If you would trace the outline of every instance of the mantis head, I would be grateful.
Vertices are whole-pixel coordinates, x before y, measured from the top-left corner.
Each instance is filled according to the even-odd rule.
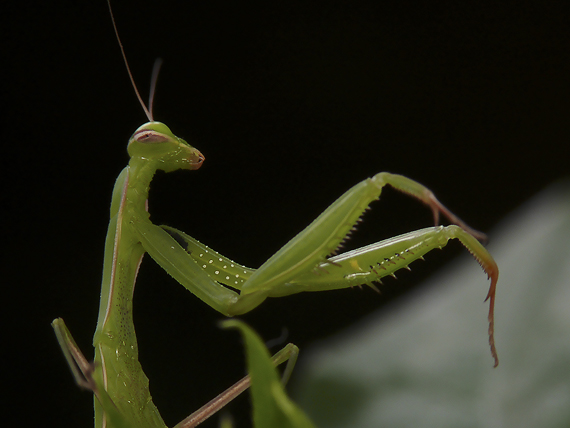
[[[167,126],[160,122],[152,121],[143,125],[136,130],[129,140],[127,150],[131,158],[158,163],[156,168],[169,172],[181,169],[196,170],[201,166],[205,158],[200,151],[190,145],[182,139],[175,136]]]
[[[155,89],[159,71],[162,63],[161,59],[156,60],[153,69],[151,81],[151,87],[148,107],[144,104],[133,77],[117,29],[110,2],[108,0],[108,5],[115,33],[128,74],[136,95],[149,121],[137,129],[129,140],[127,149],[132,161],[151,164],[154,168],[169,172],[181,169],[195,170],[200,168],[205,158],[199,151],[180,138],[176,137],[166,125],[160,122],[154,121],[152,112]]]

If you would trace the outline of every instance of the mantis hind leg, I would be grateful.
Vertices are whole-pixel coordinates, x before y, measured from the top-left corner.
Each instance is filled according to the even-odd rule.
[[[226,405],[251,386],[252,382],[251,373],[243,378],[177,424],[174,428],[191,428],[195,427],[219,411]],[[289,343],[271,358],[271,365],[277,366],[287,361],[281,380],[283,388],[289,379],[298,356],[299,351],[298,347],[291,343]],[[251,334],[256,334],[242,322],[234,320],[224,326],[229,327],[239,327],[247,331]],[[246,342],[246,354],[257,359],[266,357],[259,355],[260,350],[252,349],[251,344],[248,347]],[[271,382],[271,378],[255,376],[257,377],[253,380],[259,384]],[[261,343],[256,344],[265,348]],[[264,364],[258,361],[258,364],[262,365]]]

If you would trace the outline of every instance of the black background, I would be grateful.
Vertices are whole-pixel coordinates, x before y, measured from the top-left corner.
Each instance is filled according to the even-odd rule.
[[[485,231],[549,183],[568,174],[570,38],[565,11],[538,1],[502,2],[501,7],[480,2],[389,2],[374,1],[286,2],[249,2],[115,1],[115,17],[135,79],[146,99],[151,68],[156,56],[165,59],[156,94],[155,117],[206,154],[206,162],[200,171],[157,175],[150,193],[152,221],[176,226],[242,264],[257,267],[353,184],[380,171],[400,173],[426,184],[446,204],[472,226]],[[3,131],[4,186],[2,207],[4,254],[3,371],[13,375],[5,389],[16,402],[8,410],[23,425],[91,427],[91,398],[75,387],[50,328],[51,319],[62,315],[86,355],[91,356],[91,340],[96,322],[104,241],[113,182],[128,160],[125,148],[130,135],[145,119],[125,72],[105,2],[14,2],[4,5],[4,32]],[[143,366],[151,381],[153,397],[168,425],[174,424],[243,375],[242,349],[237,333],[221,331],[216,324],[222,317],[178,285],[148,258],[143,263],[135,295],[135,320]],[[386,280],[380,296],[369,290],[352,290],[300,295],[267,301],[245,318],[265,339],[275,338],[287,327],[290,340],[302,348],[333,333],[406,293],[452,257],[463,253],[457,244],[431,255],[395,280]],[[431,224],[431,213],[418,203],[387,189],[350,244],[358,246]],[[248,406],[244,399],[233,406],[233,414]]]

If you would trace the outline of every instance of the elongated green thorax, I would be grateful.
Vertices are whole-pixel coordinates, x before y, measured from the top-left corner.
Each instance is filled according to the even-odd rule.
[[[148,389],[148,381],[138,361],[138,350],[132,315],[133,310],[132,301],[138,268],[145,252],[136,229],[141,222],[151,222],[146,207],[150,183],[157,169],[168,172],[180,169],[199,169],[204,159],[203,155],[183,140],[173,135],[167,126],[158,122],[150,122],[137,129],[129,141],[128,150],[131,160],[116,181],[111,205],[110,220],[106,241],[100,308],[97,329],[94,337],[95,355],[95,368],[94,377],[98,384],[103,386],[121,413],[141,427],[165,427],[164,423],[152,401]],[[95,406],[96,427],[102,427],[106,425],[104,413],[96,399]]]

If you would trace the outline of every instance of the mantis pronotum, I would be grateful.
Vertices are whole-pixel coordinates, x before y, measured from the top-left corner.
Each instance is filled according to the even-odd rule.
[[[481,265],[492,281],[486,298],[490,300],[489,317],[489,342],[496,367],[498,361],[493,334],[494,303],[498,269],[492,257],[479,242],[485,236],[470,228],[436,199],[432,192],[419,183],[403,176],[383,172],[361,182],[347,191],[308,226],[257,269],[248,268],[230,260],[184,233],[171,227],[154,225],[150,220],[147,205],[148,192],[151,180],[158,169],[168,172],[179,169],[198,170],[206,158],[198,150],[173,134],[167,126],[153,119],[151,102],[147,110],[134,86],[149,121],[137,129],[128,142],[129,163],[117,179],[113,192],[106,243],[99,318],[94,338],[95,362],[89,364],[79,350],[61,318],[53,322],[59,342],[78,382],[95,393],[95,427],[166,427],[150,396],[147,379],[138,360],[137,344],[132,317],[132,297],[136,278],[143,255],[147,253],[176,280],[204,302],[223,315],[232,316],[249,312],[269,297],[279,297],[307,291],[321,291],[366,285],[375,289],[381,278],[409,265],[433,249],[445,246],[450,239],[458,239]],[[416,198],[432,209],[436,226],[440,214],[446,217],[453,225],[431,227],[411,232],[358,249],[337,255],[337,251],[369,204],[378,198],[385,184]],[[248,386],[249,379],[245,379],[231,388],[215,403],[177,425],[181,427],[194,426]],[[295,350],[287,346],[274,360],[276,364],[285,361]]]

